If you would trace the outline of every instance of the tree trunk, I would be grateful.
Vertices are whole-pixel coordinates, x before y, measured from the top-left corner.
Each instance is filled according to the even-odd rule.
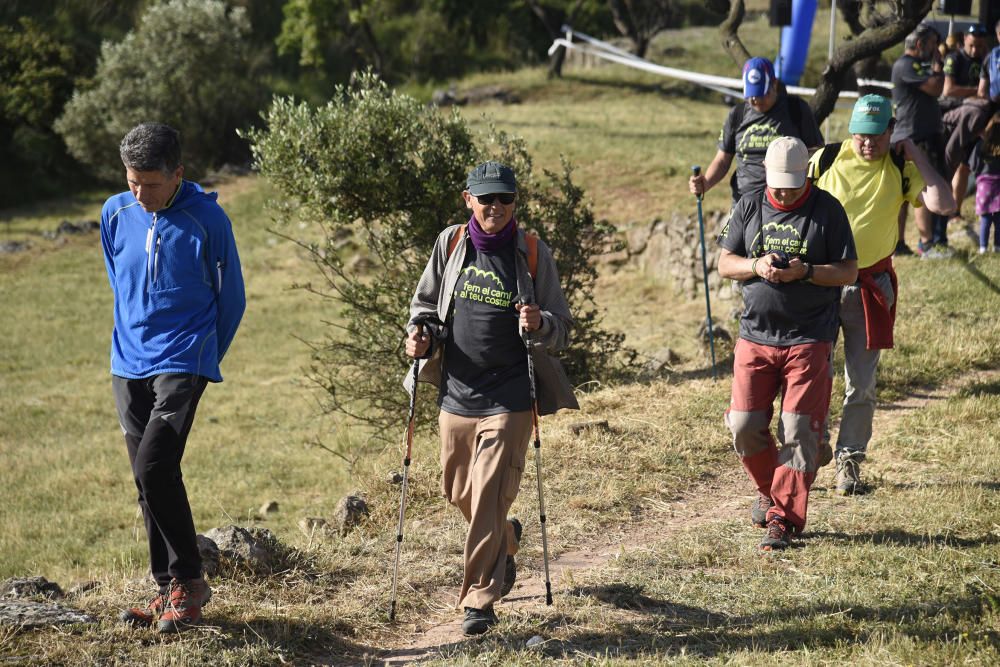
[[[564,23],[571,26],[576,14],[583,4],[583,0],[577,0],[567,13],[558,9],[548,10],[536,0],[527,0],[527,4],[535,15],[539,19],[553,41],[562,36],[561,28]],[[561,77],[563,65],[565,61],[566,53],[565,47],[559,47],[549,60],[548,78]]]
[[[751,56],[739,37],[738,30],[741,25],[745,15],[745,9],[744,0],[731,0],[729,14],[719,27],[720,35],[723,48],[730,56],[737,65],[741,67]]]
[[[918,25],[931,8],[932,0],[897,0],[897,20],[882,26],[867,29],[855,39],[848,42],[836,50],[831,61],[823,71],[820,83],[811,104],[817,123],[822,123],[833,110],[839,94],[843,87],[845,75],[856,62],[879,54],[886,49],[899,43]]]

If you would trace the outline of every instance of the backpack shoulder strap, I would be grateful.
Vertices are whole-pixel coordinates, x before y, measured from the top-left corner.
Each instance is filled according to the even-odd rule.
[[[892,162],[898,170],[900,174],[902,187],[902,192],[904,196],[908,193],[910,186],[909,179],[905,174],[905,157],[891,148],[889,154]]]
[[[453,234],[449,242],[447,257],[450,258],[464,234],[466,229],[467,224],[461,224]]]
[[[532,279],[536,279],[537,274],[538,254],[538,236],[533,232],[525,231],[525,240],[527,248],[527,260],[529,273]]]
[[[813,171],[810,177],[814,184],[832,165],[842,148],[842,143],[837,142],[827,144],[819,150],[819,158]]]

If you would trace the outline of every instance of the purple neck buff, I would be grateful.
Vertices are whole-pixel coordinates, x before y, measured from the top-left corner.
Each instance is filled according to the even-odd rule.
[[[512,218],[511,220],[502,230],[495,234],[489,234],[483,230],[474,215],[470,219],[468,225],[469,234],[473,244],[478,252],[494,253],[500,250],[513,239],[516,233],[517,227],[516,219]]]

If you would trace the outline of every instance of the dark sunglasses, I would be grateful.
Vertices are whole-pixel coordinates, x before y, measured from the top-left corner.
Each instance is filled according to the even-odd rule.
[[[478,195],[476,198],[480,205],[491,205],[498,199],[501,204],[508,205],[512,204],[515,199],[515,193],[493,193],[491,194]]]

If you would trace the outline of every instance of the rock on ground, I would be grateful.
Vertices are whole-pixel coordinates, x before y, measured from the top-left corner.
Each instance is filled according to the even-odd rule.
[[[0,600],[0,625],[15,626],[28,629],[75,623],[83,623],[92,624],[97,623],[96,619],[85,613],[53,603],[49,603],[21,600]]]
[[[23,599],[41,596],[51,599],[62,598],[64,594],[61,588],[57,583],[49,582],[46,578],[39,576],[34,577],[18,578],[9,579],[0,584],[0,597],[5,598]]]

